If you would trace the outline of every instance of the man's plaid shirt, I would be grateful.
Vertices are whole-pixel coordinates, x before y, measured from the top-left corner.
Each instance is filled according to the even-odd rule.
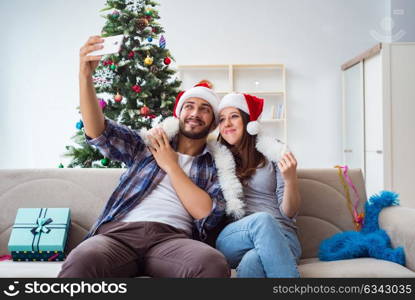
[[[166,174],[158,165],[152,154],[144,143],[138,132],[127,127],[119,124],[109,119],[105,119],[105,130],[99,137],[92,139],[85,134],[87,143],[95,147],[107,158],[123,162],[127,166],[127,170],[121,175],[119,184],[107,202],[105,207],[98,219],[84,239],[86,239],[94,235],[99,226],[107,222],[119,220],[139,203],[156,187]],[[218,176],[213,157],[206,146],[204,151],[195,158],[190,169],[189,178],[199,187],[208,193],[213,202],[212,211],[206,218],[194,220],[193,233],[193,238],[203,241],[206,239],[206,231],[215,227],[220,221],[225,213],[225,201],[218,180]],[[172,148],[177,149],[177,142],[175,139],[172,143]]]

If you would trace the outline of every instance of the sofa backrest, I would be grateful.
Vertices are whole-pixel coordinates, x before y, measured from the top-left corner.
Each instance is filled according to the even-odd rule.
[[[0,256],[7,253],[7,245],[18,207],[67,207],[71,208],[72,225],[69,237],[68,250],[73,249],[82,240],[101,212],[106,202],[118,184],[120,176],[126,170],[118,169],[18,169],[14,170],[0,170]],[[298,172],[302,205],[300,212],[297,218],[298,231],[303,250],[303,258],[316,257],[320,241],[335,233],[346,230],[353,230],[352,218],[348,209],[343,188],[336,169],[300,169]],[[358,190],[362,201],[366,201],[365,191],[363,178],[360,170],[349,170],[349,174]]]
[[[318,257],[318,249],[322,240],[332,236],[336,233],[349,230],[355,230],[351,213],[348,207],[344,187],[338,174],[338,169],[301,169],[298,171],[299,183],[299,187],[302,200],[302,204],[297,219],[298,233],[302,248],[302,258]],[[360,169],[349,169],[348,174],[356,188],[360,198],[359,213],[366,201],[366,193],[364,181],[362,173]],[[355,199],[353,191],[349,187],[351,200]]]

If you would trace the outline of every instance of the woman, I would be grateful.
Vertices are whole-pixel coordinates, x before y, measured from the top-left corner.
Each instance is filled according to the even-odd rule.
[[[263,107],[263,100],[247,94],[228,94],[221,101],[219,107],[219,141],[230,149],[234,156],[236,164],[236,175],[243,184],[245,203],[245,216],[240,219],[229,224],[222,230],[217,239],[216,246],[225,256],[232,268],[236,268],[238,277],[300,277],[296,266],[302,250],[296,233],[295,218],[300,206],[300,197],[298,189],[296,169],[297,165],[296,159],[292,153],[286,153],[278,160],[275,154],[273,158],[269,149],[272,145],[259,145],[258,128],[257,118],[261,115]],[[262,153],[256,149],[263,149]]]

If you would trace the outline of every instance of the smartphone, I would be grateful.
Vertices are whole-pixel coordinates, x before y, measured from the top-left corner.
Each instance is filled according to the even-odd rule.
[[[104,42],[102,43],[104,47],[101,49],[96,50],[86,55],[89,56],[98,56],[110,54],[117,53],[120,51],[121,46],[123,42],[124,36],[123,34],[119,35],[113,36],[103,38]]]

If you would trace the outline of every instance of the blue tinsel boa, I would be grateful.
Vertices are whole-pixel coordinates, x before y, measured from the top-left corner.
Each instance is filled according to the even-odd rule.
[[[391,261],[405,266],[405,255],[402,246],[393,250],[389,237],[385,231],[379,228],[378,216],[380,212],[383,208],[395,205],[399,205],[398,194],[390,191],[383,191],[378,195],[373,195],[365,204],[365,216],[363,226],[361,232],[352,231],[348,231],[336,234],[330,238],[322,241],[320,245],[319,254],[320,260],[327,261],[356,258],[361,257],[371,257]]]

